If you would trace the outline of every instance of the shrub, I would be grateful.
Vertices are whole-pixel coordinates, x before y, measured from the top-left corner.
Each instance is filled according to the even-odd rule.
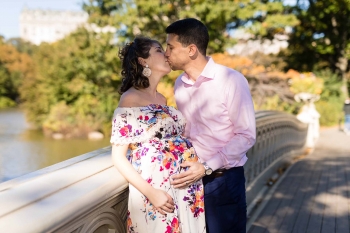
[[[331,101],[327,101],[321,100],[315,103],[317,111],[320,113],[320,125],[325,126],[333,126],[338,124],[340,119],[342,119],[343,115],[342,112],[343,102],[338,101],[338,99],[335,99]]]

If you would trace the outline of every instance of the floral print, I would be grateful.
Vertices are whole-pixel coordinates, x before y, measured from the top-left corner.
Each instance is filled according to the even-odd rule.
[[[183,161],[199,161],[192,144],[182,135],[185,125],[185,121],[181,113],[174,108],[164,105],[151,104],[143,107],[121,108],[116,109],[113,117],[111,143],[117,145],[122,145],[129,144],[130,154],[127,155],[130,162],[139,174],[150,184],[156,188],[164,190],[173,197],[176,207],[174,212],[164,216],[157,212],[156,209],[143,194],[139,192],[136,188],[129,184],[129,196],[127,228],[128,232],[141,233],[205,233],[204,202],[203,186],[201,181],[195,183],[184,189],[174,189],[170,184],[170,180],[172,175],[179,173],[186,169],[179,166]]]
[[[171,221],[172,222],[168,221],[167,224],[167,225],[165,233],[180,233],[179,228],[179,223],[178,218],[174,217]]]

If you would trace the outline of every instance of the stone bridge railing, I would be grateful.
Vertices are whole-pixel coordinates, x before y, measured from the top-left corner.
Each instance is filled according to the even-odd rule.
[[[247,152],[248,162],[244,165],[245,169],[247,200],[247,211],[249,216],[259,199],[258,195],[263,195],[268,187],[267,184],[271,177],[276,177],[278,170],[285,168],[291,164],[294,158],[305,153],[305,146],[308,130],[308,126],[298,120],[295,116],[281,112],[275,111],[258,111],[256,114],[257,139],[255,145]]]
[[[8,232],[15,233],[19,232],[34,233],[42,232],[99,233],[122,233],[126,232],[125,226],[128,192],[126,180],[122,177],[112,165],[109,146],[71,159],[6,182],[0,184],[0,232]],[[303,151],[307,130],[307,126],[298,121],[294,116],[279,112],[269,111],[256,112],[257,128],[257,141],[255,145],[248,153],[248,161],[245,168],[247,183],[247,194],[248,212],[257,195],[266,184],[269,177],[275,173],[277,168]]]

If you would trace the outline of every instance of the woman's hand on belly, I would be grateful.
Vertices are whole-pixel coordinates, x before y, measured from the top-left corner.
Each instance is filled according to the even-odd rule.
[[[168,213],[173,213],[175,208],[174,202],[173,199],[166,191],[159,189],[152,188],[149,193],[146,194],[146,195],[149,200],[156,208],[161,214],[166,215],[166,211]]]
[[[167,193],[163,190],[156,189],[149,184],[132,166],[130,162],[127,160],[126,156],[128,145],[119,146],[113,145],[112,148],[112,160],[115,166],[118,170],[125,178],[131,184],[137,189],[144,195],[145,195],[161,214],[165,215],[167,213],[165,212],[172,213],[175,207],[174,205],[173,198]]]

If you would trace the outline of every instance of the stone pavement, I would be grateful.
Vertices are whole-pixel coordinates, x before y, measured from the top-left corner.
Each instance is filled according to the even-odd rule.
[[[322,129],[314,151],[303,159],[296,162],[293,166],[289,168],[286,174],[278,184],[270,198],[259,214],[253,218],[254,220],[247,232],[250,233],[317,233],[350,233],[350,136],[348,136],[337,128],[330,128],[326,129]]]

